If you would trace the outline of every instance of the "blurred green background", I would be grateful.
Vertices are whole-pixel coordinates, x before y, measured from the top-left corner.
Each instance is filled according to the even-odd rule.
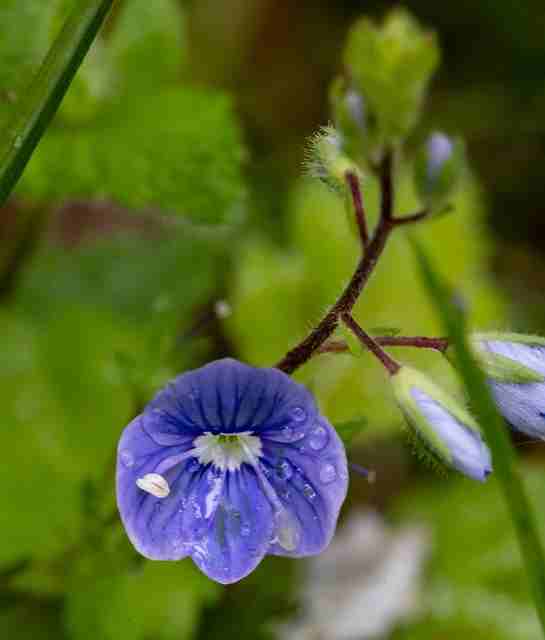
[[[271,366],[318,320],[351,273],[359,252],[340,202],[320,184],[301,178],[305,138],[332,118],[327,96],[332,79],[342,70],[342,52],[348,29],[361,14],[380,19],[395,3],[375,1],[217,0],[120,0],[90,52],[8,204],[0,212],[0,429],[3,459],[0,468],[0,637],[10,639],[183,640],[191,638],[372,638],[531,640],[540,637],[510,524],[493,477],[483,488],[454,475],[442,479],[412,456],[382,371],[369,357],[319,356],[296,376],[310,386],[332,422],[361,419],[366,429],[350,449],[349,458],[378,471],[375,486],[354,476],[340,527],[357,511],[377,511],[384,528],[372,563],[364,545],[350,560],[360,571],[323,576],[312,562],[268,558],[246,581],[223,588],[200,575],[190,561],[151,564],[131,549],[116,514],[113,488],[115,445],[122,428],[164,382],[178,372],[228,354],[257,365]],[[400,3],[438,36],[443,55],[418,129],[410,140],[397,179],[398,212],[412,212],[418,205],[410,177],[414,142],[436,127],[466,137],[472,168],[456,198],[456,213],[421,227],[417,233],[460,293],[475,327],[545,333],[545,168],[545,7],[542,0],[480,2],[416,0]],[[68,0],[0,0],[0,127],[8,122],[27,83],[75,2]],[[437,334],[440,327],[419,281],[404,234],[396,236],[355,313],[367,327],[396,326],[407,334]],[[339,621],[326,635],[311,603],[318,580],[354,584],[355,609],[338,610]],[[542,444],[517,439],[532,496],[545,531]],[[428,553],[385,565],[392,543],[416,522]],[[435,355],[399,351],[396,355],[425,368],[446,384],[456,386],[450,371]],[[385,623],[373,633],[358,625],[376,606],[370,587],[379,589]],[[363,187],[370,216],[377,216],[377,185],[368,177]],[[417,562],[422,579],[400,580],[399,569]],[[354,616],[353,636],[343,635],[343,616]],[[403,607],[399,587],[415,601]]]

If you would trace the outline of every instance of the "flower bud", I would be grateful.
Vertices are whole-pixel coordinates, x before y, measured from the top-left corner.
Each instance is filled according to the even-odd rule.
[[[392,382],[397,402],[416,437],[437,460],[473,479],[484,481],[492,470],[490,453],[481,436],[478,426],[470,414],[450,396],[437,386],[424,374],[407,366],[402,366],[399,371],[390,378]]]
[[[472,344],[478,360],[488,377],[488,382],[498,409],[512,426],[532,437],[545,439],[545,339],[537,336],[509,333],[484,333],[472,335]]]
[[[461,140],[453,140],[441,132],[435,132],[429,138],[417,156],[415,167],[415,177],[416,185],[420,195],[426,206],[436,209],[443,207],[454,192],[462,173],[465,162],[465,155],[464,146]]]
[[[404,9],[394,9],[387,14],[382,24],[378,25],[366,18],[359,19],[349,31],[343,58],[352,86],[365,100],[368,118],[376,128],[381,144],[392,144],[404,138],[416,124],[422,103],[432,76],[439,63],[439,48],[435,34],[428,32]]]
[[[345,176],[348,171],[359,175],[359,168],[344,154],[342,135],[333,127],[328,126],[323,128],[314,135],[310,140],[307,150],[305,161],[307,172],[311,177],[319,178],[333,191],[340,194],[346,194],[346,185]]]

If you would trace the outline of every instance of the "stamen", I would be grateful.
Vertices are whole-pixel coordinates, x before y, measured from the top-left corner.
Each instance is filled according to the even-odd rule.
[[[366,478],[369,484],[374,484],[376,479],[376,472],[373,470],[369,470],[355,463],[349,462],[348,465],[351,470],[362,476]]]
[[[168,482],[163,476],[156,473],[149,473],[136,480],[136,485],[144,491],[158,498],[164,498],[168,496],[170,492],[170,488]]]

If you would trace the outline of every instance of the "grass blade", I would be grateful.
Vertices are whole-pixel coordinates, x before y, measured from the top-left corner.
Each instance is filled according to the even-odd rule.
[[[40,139],[57,110],[73,78],[113,4],[114,0],[81,0],[66,21],[59,35],[51,47],[45,59],[16,108],[12,119],[3,133],[0,143],[0,207],[4,204],[22,173]]]
[[[463,314],[453,304],[454,296],[452,292],[433,267],[431,261],[418,244],[414,243],[417,260],[425,283],[429,291],[431,298],[439,313],[454,348],[460,373],[473,410],[481,426],[492,454],[493,465],[513,523],[533,595],[540,622],[545,636],[545,558],[534,515],[533,508],[527,497],[514,450],[504,420],[497,411],[483,373],[477,365],[467,342]]]

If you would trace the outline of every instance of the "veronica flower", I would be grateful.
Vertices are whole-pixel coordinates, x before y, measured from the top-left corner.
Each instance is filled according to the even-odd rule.
[[[470,414],[452,398],[422,373],[407,366],[403,366],[391,378],[397,401],[416,437],[436,459],[471,478],[483,482],[492,471],[490,451],[482,439],[478,426]]]
[[[223,359],[179,376],[166,386],[125,429],[119,441],[117,471],[117,501],[122,520],[131,542],[142,555],[154,560],[178,560],[188,556],[211,578],[222,583],[235,582],[250,573],[266,554],[297,557],[320,553],[332,539],[340,508],[346,496],[348,478],[346,457],[343,444],[326,418],[320,415],[310,392],[279,370],[254,368],[231,359]]]
[[[541,337],[511,333],[486,333],[473,335],[472,342],[477,351],[477,356],[488,377],[488,382],[498,408],[507,421],[514,427],[532,437],[541,439],[545,439],[545,339]]]

